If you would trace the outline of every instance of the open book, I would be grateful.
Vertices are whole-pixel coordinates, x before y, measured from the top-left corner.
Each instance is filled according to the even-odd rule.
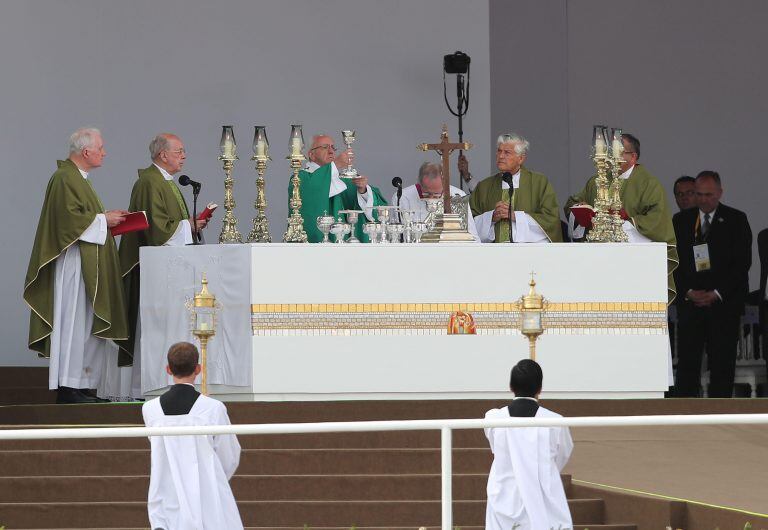
[[[117,225],[111,228],[111,233],[113,237],[130,232],[145,230],[149,227],[147,216],[145,211],[138,211],[136,212],[132,212],[125,216],[124,221]]]

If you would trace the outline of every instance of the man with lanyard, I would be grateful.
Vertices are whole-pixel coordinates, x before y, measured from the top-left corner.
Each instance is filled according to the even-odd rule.
[[[752,233],[745,213],[719,202],[723,192],[719,173],[712,171],[702,171],[695,179],[697,207],[678,212],[673,218],[680,264],[674,275],[680,294],[677,299],[678,327],[678,368],[674,395],[678,397],[698,397],[699,393],[702,355],[706,345],[710,374],[709,397],[731,397],[733,392],[738,328],[748,292],[748,271],[751,264]]]
[[[559,427],[533,427],[529,428],[489,428],[485,430],[494,458],[487,484],[486,530],[508,530],[513,528],[518,530],[573,529],[572,520],[560,475],[572,452],[573,444],[568,428]],[[491,410],[486,413],[485,419],[501,419],[513,417],[562,417],[538,404],[538,398],[542,388],[543,374],[540,366],[533,360],[523,359],[513,367],[510,377],[510,387],[516,397],[509,406]]]

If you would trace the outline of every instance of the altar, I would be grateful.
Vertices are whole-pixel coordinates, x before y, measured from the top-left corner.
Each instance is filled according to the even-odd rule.
[[[171,343],[192,339],[186,302],[199,290],[202,273],[206,272],[210,290],[221,304],[217,332],[208,349],[209,393],[223,400],[277,401],[383,399],[508,399],[509,370],[519,360],[529,356],[529,341],[520,333],[520,297],[528,292],[531,273],[547,303],[543,332],[536,344],[537,360],[544,370],[544,398],[659,398],[667,390],[671,366],[667,318],[667,282],[666,245],[659,243],[627,244],[409,244],[273,244],[142,247],[141,252],[142,383],[144,394],[159,394],[170,382],[164,370],[166,353]],[[457,310],[473,316],[477,334],[448,334],[448,322]]]

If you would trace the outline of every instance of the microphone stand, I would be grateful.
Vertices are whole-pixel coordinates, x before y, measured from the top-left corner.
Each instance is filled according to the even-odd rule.
[[[444,98],[450,112],[458,118],[458,132],[459,142],[463,143],[463,116],[468,112],[469,86],[469,75],[470,69],[468,64],[467,69],[467,81],[465,90],[464,75],[460,73],[457,75],[457,94],[458,102],[456,112],[452,109],[447,97],[445,71],[443,72],[444,82]],[[464,179],[459,175],[460,190],[464,191]],[[463,155],[463,150],[460,150],[460,155]]]
[[[193,186],[193,224],[192,228],[193,244],[198,246],[200,243],[201,234],[197,231],[197,227],[196,223],[197,219],[197,204],[198,196],[200,192],[200,186]]]

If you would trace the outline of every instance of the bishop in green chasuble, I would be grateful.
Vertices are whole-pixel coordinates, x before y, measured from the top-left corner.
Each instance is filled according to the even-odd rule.
[[[124,300],[117,249],[114,239],[107,229],[104,245],[78,240],[91,225],[99,214],[104,214],[105,210],[89,181],[82,175],[73,160],[57,161],[58,167],[48,184],[26,276],[23,297],[31,309],[29,336],[29,347],[43,357],[49,357],[54,318],[55,261],[74,245],[78,245],[81,271],[87,299],[93,310],[93,322],[90,332],[95,337],[114,340],[125,339],[128,334]]]
[[[668,298],[669,304],[675,299],[676,290],[672,273],[677,267],[679,262],[676,246],[676,241],[671,214],[664,189],[658,179],[649,172],[643,165],[636,164],[626,169],[630,174],[622,179],[620,193],[623,207],[629,219],[625,223],[625,231],[630,237],[630,241],[646,241],[663,242],[667,244]],[[594,207],[597,192],[596,175],[588,180],[583,190],[569,198],[565,207],[565,215],[570,215],[570,207],[576,204],[587,204]],[[643,237],[633,237],[630,232],[634,229]]]
[[[173,180],[167,180],[156,165],[152,164],[147,168],[138,171],[138,179],[133,185],[128,211],[146,211],[149,224],[148,230],[127,233],[121,236],[119,251],[121,270],[124,281],[125,293],[128,299],[128,314],[130,338],[119,343],[121,350],[133,355],[136,325],[138,317],[140,276],[139,263],[139,249],[143,246],[161,246],[167,244],[181,229],[188,233],[187,239],[180,238],[180,244],[191,243],[191,230],[189,222],[190,215],[185,201]]]
[[[513,227],[514,241],[523,243],[532,242],[562,242],[562,232],[556,195],[546,176],[532,171],[523,166],[526,159],[530,143],[523,137],[514,133],[500,135],[497,140],[496,164],[500,172],[485,179],[479,183],[470,198],[470,205],[481,241],[501,243],[509,241],[510,223]],[[513,223],[509,222],[509,209],[510,195],[514,214]]]
[[[367,184],[367,177],[363,177],[366,188],[364,192],[360,192],[354,179],[340,178],[337,163],[341,167],[345,167],[354,161],[354,154],[349,150],[341,153],[337,156],[333,138],[324,134],[318,134],[313,137],[307,156],[309,161],[305,169],[299,172],[300,186],[300,194],[302,202],[301,211],[304,229],[308,237],[308,241],[313,243],[322,241],[323,237],[316,223],[317,217],[325,213],[339,219],[339,210],[361,210],[365,213],[359,216],[355,231],[356,237],[363,242],[369,242],[368,236],[363,233],[363,225],[369,220],[376,220],[377,214],[370,209],[375,206],[388,204],[377,188]],[[290,214],[290,199],[293,189],[292,183],[289,179],[288,196]],[[335,236],[331,235],[331,240],[335,240]]]

